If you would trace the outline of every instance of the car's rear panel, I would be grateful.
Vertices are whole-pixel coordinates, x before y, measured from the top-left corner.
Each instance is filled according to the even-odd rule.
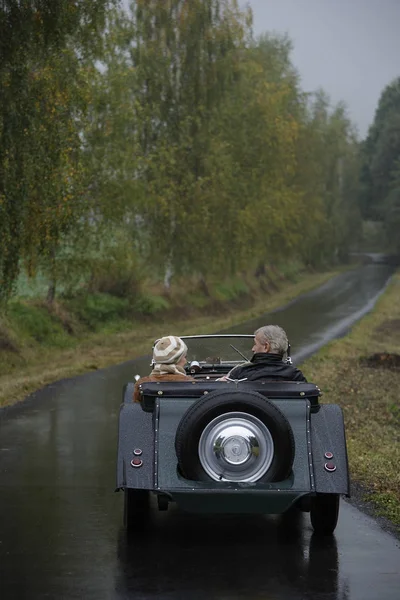
[[[156,477],[156,490],[168,494],[184,509],[197,512],[243,512],[277,513],[284,512],[298,498],[313,491],[312,478],[310,474],[309,458],[310,444],[308,435],[310,410],[309,402],[305,400],[280,400],[274,402],[290,421],[295,440],[295,458],[291,477],[281,482],[265,484],[256,483],[248,484],[217,482],[199,482],[187,480],[179,475],[175,450],[175,433],[183,414],[193,403],[193,399],[178,399],[165,398],[156,401],[156,413],[157,432],[155,441],[157,454]]]
[[[297,392],[297,398],[269,398],[284,414],[292,426],[295,442],[295,453],[292,474],[286,481],[266,484],[255,483],[247,484],[216,482],[200,482],[185,480],[178,472],[175,448],[175,436],[178,425],[184,413],[198,398],[194,397],[199,384],[179,386],[179,397],[175,397],[171,384],[158,386],[147,384],[150,394],[148,401],[141,404],[132,402],[133,385],[129,384],[125,392],[125,401],[121,408],[119,434],[117,480],[117,488],[132,488],[153,490],[157,493],[167,495],[184,509],[195,512],[231,512],[280,513],[286,511],[292,503],[304,496],[320,493],[349,494],[348,470],[343,418],[340,408],[335,405],[318,405],[313,398],[302,398],[307,384],[292,386]],[[333,463],[336,468],[332,471],[326,470],[326,463]],[[325,458],[330,451],[333,459]],[[137,457],[134,450],[141,451]]]

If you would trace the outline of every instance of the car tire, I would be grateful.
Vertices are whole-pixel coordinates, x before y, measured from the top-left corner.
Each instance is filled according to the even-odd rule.
[[[183,416],[178,426],[175,439],[175,448],[178,460],[179,470],[184,477],[191,480],[202,481],[217,480],[205,471],[199,455],[199,445],[201,437],[207,426],[220,416],[223,420],[225,413],[229,418],[229,413],[247,415],[250,419],[254,418],[262,423],[262,428],[267,432],[273,443],[273,455],[267,471],[258,479],[252,481],[266,482],[281,481],[287,478],[291,471],[294,457],[295,447],[293,432],[288,421],[282,412],[271,402],[257,392],[245,392],[233,390],[231,391],[218,391],[208,394],[192,405]]]
[[[150,514],[150,495],[148,490],[139,489],[125,488],[124,493],[124,526],[128,532],[137,531],[144,528],[147,524]]]
[[[333,534],[338,521],[340,501],[340,494],[328,494],[320,493],[311,498],[310,517],[312,526],[316,535],[329,535]]]

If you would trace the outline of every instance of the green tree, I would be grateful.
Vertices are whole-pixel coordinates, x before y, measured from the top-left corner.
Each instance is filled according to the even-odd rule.
[[[366,139],[362,146],[361,195],[361,201],[364,217],[373,218],[380,220],[385,220],[385,213],[386,199],[391,190],[393,181],[396,174],[396,166],[400,156],[400,78],[398,78],[385,88],[379,101],[373,124],[370,128]]]
[[[22,261],[26,261],[30,272],[34,272],[39,256],[54,257],[60,239],[78,218],[76,207],[80,201],[80,145],[81,119],[86,103],[85,74],[81,66],[85,58],[93,60],[99,51],[105,12],[109,2],[105,0],[70,1],[64,0],[3,0],[0,9],[0,84],[2,91],[0,99],[0,297],[7,298],[13,289]]]
[[[233,0],[152,0],[131,2],[129,14],[115,12],[107,25],[106,48],[103,71],[98,73],[87,138],[93,178],[91,189],[99,225],[119,222],[132,232],[136,249],[154,274],[162,278],[171,274],[193,273],[201,276],[235,274],[241,269],[259,269],[264,263],[301,255],[310,264],[326,263],[343,258],[358,227],[357,196],[357,142],[343,105],[330,109],[328,98],[320,92],[311,100],[301,91],[298,76],[290,60],[291,44],[286,37],[264,36],[254,41],[251,35],[251,15],[241,11]]]
[[[391,188],[390,188],[383,204],[382,214],[384,215],[383,220],[384,228],[387,236],[388,250],[395,253],[400,254],[400,182],[400,159],[399,159],[392,174]]]

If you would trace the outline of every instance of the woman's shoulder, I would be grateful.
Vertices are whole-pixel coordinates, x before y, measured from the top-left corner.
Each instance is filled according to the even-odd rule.
[[[192,377],[187,375],[176,373],[170,373],[172,374],[167,374],[159,375],[155,376],[157,381],[192,381],[193,379]]]
[[[139,386],[143,383],[163,381],[194,381],[193,377],[187,375],[175,373],[169,374],[155,374],[147,376],[142,377],[136,381],[134,389],[134,401],[139,403],[140,399]]]
[[[188,375],[176,373],[156,374],[142,377],[138,379],[135,385],[137,388],[140,384],[148,382],[167,381],[193,381],[192,377]]]

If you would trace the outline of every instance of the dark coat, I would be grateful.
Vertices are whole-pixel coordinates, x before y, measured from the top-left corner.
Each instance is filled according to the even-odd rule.
[[[307,380],[299,369],[283,361],[281,355],[270,353],[255,353],[250,362],[236,367],[230,372],[229,377],[233,379],[242,379],[246,378],[250,381],[269,379],[274,380],[285,380],[307,382]]]

